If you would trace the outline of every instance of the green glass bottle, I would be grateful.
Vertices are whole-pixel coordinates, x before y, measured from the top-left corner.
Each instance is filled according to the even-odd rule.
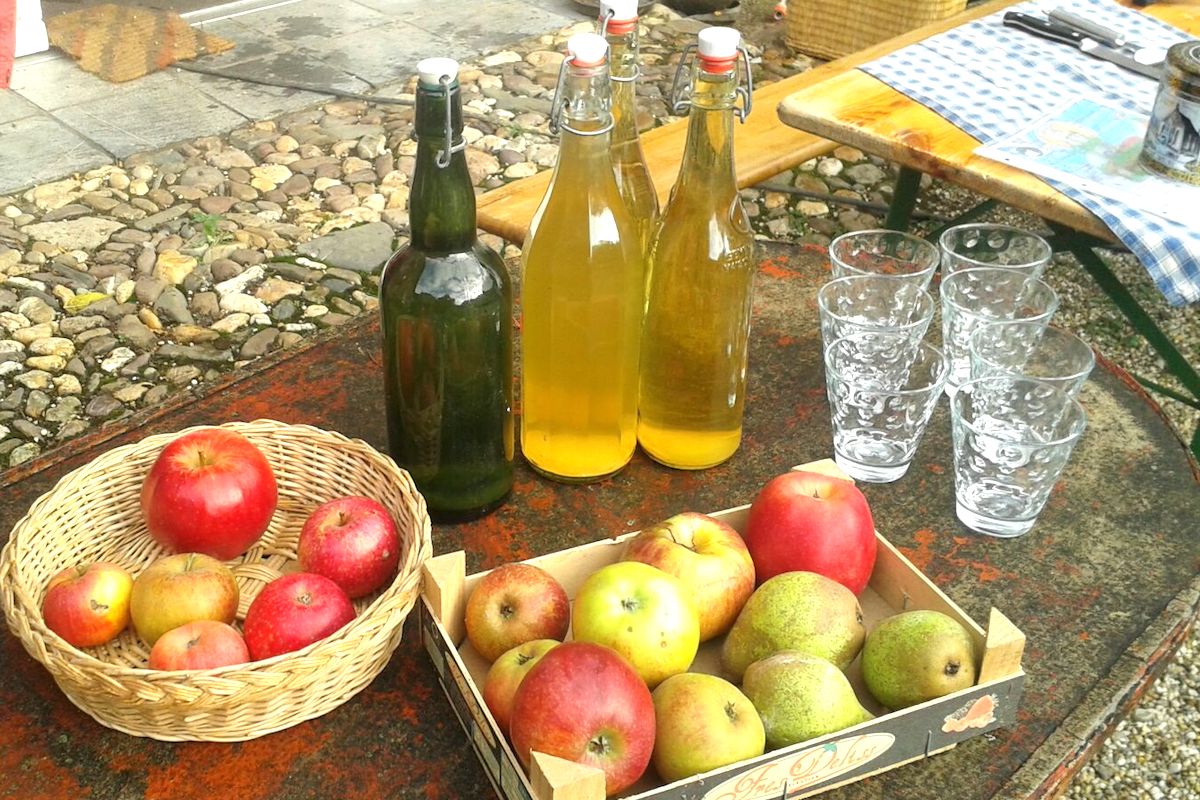
[[[479,241],[476,228],[476,201],[464,154],[462,112],[457,61],[435,57],[419,62],[414,132],[419,142],[409,204],[411,241],[392,256],[384,268],[380,288],[385,396],[389,449],[394,460],[411,474],[435,521],[457,521],[483,515],[500,505],[512,487],[514,451],[512,330],[512,290],[509,275],[499,255]]]

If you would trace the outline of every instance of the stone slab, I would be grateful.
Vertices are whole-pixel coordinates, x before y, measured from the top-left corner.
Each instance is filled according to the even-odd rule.
[[[108,95],[56,110],[55,116],[70,127],[85,133],[92,140],[117,156],[123,158],[134,153],[157,148],[184,139],[227,131],[246,123],[246,118],[226,105],[166,73],[155,73],[116,88]]]
[[[422,29],[407,21],[395,20],[381,26],[333,38],[325,42],[319,52],[321,60],[376,85],[406,80],[414,74],[417,62],[426,57],[449,55],[465,61],[469,54],[458,52],[450,40]]]
[[[0,90],[0,123],[14,121],[43,113],[40,108],[12,90]]]
[[[0,149],[5,154],[0,160],[0,192],[8,193],[40,183],[56,179],[73,172],[86,170],[112,162],[112,155],[106,152],[49,116],[39,115],[0,124]]]
[[[329,39],[387,24],[392,19],[389,15],[352,0],[344,0],[334,3],[317,0],[301,0],[301,2],[282,4],[236,18],[240,24],[251,26],[258,34],[298,47],[320,49]]]
[[[462,3],[445,3],[427,4],[420,13],[407,21],[429,32],[448,40],[454,52],[467,51],[474,53],[511,43],[538,33],[547,33],[587,18],[584,14],[571,12],[554,5],[511,0],[490,0],[478,8],[478,13],[471,13],[465,10]],[[373,4],[377,0],[365,0]]]

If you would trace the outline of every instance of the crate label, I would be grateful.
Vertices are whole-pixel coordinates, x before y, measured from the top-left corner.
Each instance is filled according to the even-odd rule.
[[[977,698],[945,717],[941,730],[945,733],[962,733],[972,729],[980,729],[985,728],[997,721],[996,712],[998,704],[998,698],[993,694],[986,694]]]
[[[854,770],[886,753],[895,741],[895,736],[889,733],[867,733],[828,742],[753,768],[722,783],[704,795],[704,800],[776,800],[787,795],[791,790],[813,785]]]

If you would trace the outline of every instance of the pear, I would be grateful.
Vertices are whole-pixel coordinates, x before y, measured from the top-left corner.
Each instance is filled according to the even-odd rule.
[[[973,686],[977,677],[973,641],[967,630],[957,621],[941,612],[930,610],[914,610],[891,616],[881,622],[866,639],[862,655],[862,672],[867,688],[881,704],[891,709],[903,708]]]
[[[845,674],[836,666],[827,660],[795,651],[784,651],[750,664],[744,674],[743,691],[755,706],[762,720],[768,749],[775,749],[841,730],[873,718],[862,706]]]
[[[752,663],[783,650],[796,650],[831,661],[840,669],[845,669],[861,649],[865,635],[862,611],[854,594],[840,583],[816,573],[798,571],[779,574],[763,583],[749,598],[726,637],[722,649],[722,667],[738,683],[746,669]]]

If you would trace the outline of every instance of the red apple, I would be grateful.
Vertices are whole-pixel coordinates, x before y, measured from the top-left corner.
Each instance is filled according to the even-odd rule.
[[[229,624],[212,620],[198,620],[173,629],[161,635],[152,648],[149,657],[149,668],[157,670],[201,670],[248,662],[249,654],[246,644],[240,633]]]
[[[543,569],[529,564],[514,563],[500,566],[486,575],[476,584],[467,602],[465,622],[468,639],[476,651],[489,662],[495,661],[500,655],[518,645],[538,639],[564,639],[570,623],[570,605],[566,592],[556,579]]]
[[[857,595],[865,588],[873,571],[876,555],[876,543],[873,520],[866,498],[851,481],[809,471],[792,471],[776,477],[765,485],[751,505],[744,540],[753,559],[759,584],[783,572],[800,571],[815,572],[839,582]]]
[[[210,556],[196,553],[183,553],[160,558],[136,577],[133,583],[130,604],[132,622],[139,637],[152,647],[165,632],[190,622],[203,619],[232,623],[236,615],[240,594],[232,572],[228,567]]]
[[[502,732],[507,735],[510,722],[512,703],[519,685],[527,674],[549,650],[561,643],[557,640],[549,639],[539,639],[516,646],[503,654],[493,663],[486,676],[482,689],[482,696]]]
[[[356,617],[352,602],[343,590],[329,578],[311,573],[293,573],[272,581],[265,586],[249,607],[243,625],[244,635],[251,657],[259,660],[301,649],[336,632]]]
[[[370,497],[348,496],[332,500],[316,508],[305,521],[299,537],[298,560],[302,570],[322,575],[335,581],[352,599],[368,595],[385,585],[395,573],[400,558],[400,538],[388,510]]]
[[[140,500],[142,512],[151,536],[165,547],[175,552],[198,552],[223,560],[235,558],[247,550],[266,531],[277,504],[277,488],[273,472],[263,453],[243,436],[227,429],[205,428],[181,436],[166,446],[153,464],[143,483]]]
[[[516,754],[528,770],[533,750],[600,769],[605,773],[606,795],[613,796],[639,780],[649,764],[655,741],[655,714],[650,692],[635,670],[616,652],[604,646],[582,642],[565,642],[546,653],[520,684],[513,703],[509,734]]]
[[[42,606],[42,617],[48,628],[75,647],[88,647],[102,645],[113,639],[125,629],[130,619],[129,605],[133,581],[128,572],[118,565],[104,562],[66,568],[50,579]]]
[[[712,517],[694,512],[685,511],[639,533],[628,541],[622,559],[643,562],[673,575],[691,590],[700,614],[700,640],[705,641],[725,633],[733,623],[755,586],[755,568],[749,552],[740,535],[729,525]]]

